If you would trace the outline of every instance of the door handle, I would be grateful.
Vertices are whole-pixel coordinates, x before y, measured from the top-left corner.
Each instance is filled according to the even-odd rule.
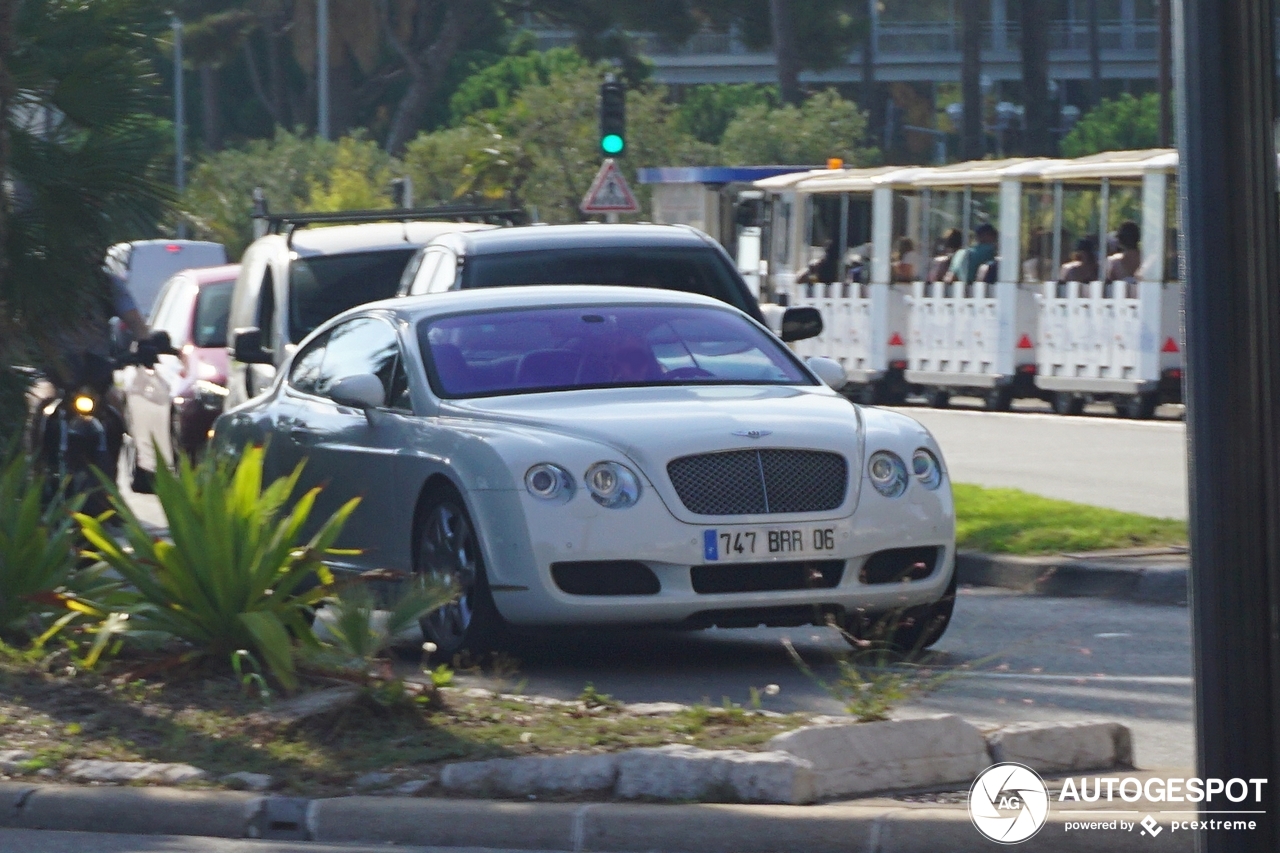
[[[305,426],[293,426],[288,431],[289,437],[295,442],[301,444],[310,443],[314,441],[318,433],[316,430]]]

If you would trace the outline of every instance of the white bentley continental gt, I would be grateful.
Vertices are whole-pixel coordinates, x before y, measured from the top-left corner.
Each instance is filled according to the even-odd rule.
[[[721,301],[678,292],[625,287],[539,286],[465,291],[371,303],[335,316],[303,340],[269,390],[225,414],[217,423],[214,446],[226,450],[266,442],[268,475],[284,475],[305,458],[303,485],[327,483],[315,513],[321,519],[355,493],[364,496],[339,545],[361,551],[338,569],[390,568],[452,579],[461,591],[457,601],[424,619],[423,630],[442,656],[493,644],[506,626],[635,625],[730,626],[838,624],[856,638],[891,620],[890,641],[905,647],[928,647],[945,631],[954,603],[954,516],[950,485],[939,448],[927,429],[903,414],[855,405],[823,383],[843,384],[841,366],[827,360],[801,361],[765,327]]]

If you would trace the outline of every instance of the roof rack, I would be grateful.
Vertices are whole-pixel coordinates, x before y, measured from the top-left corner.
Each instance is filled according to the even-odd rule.
[[[362,210],[331,212],[300,212],[270,213],[256,205],[251,218],[266,221],[266,234],[279,234],[283,232],[290,236],[295,229],[314,224],[354,224],[374,222],[404,222],[426,220],[474,221],[517,224],[527,220],[526,211],[518,208],[496,208],[467,205],[444,205],[430,208]]]

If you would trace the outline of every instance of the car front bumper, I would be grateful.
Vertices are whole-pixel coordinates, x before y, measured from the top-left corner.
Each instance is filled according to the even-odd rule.
[[[640,624],[734,625],[821,622],[826,612],[862,610],[876,612],[934,602],[944,595],[954,568],[954,517],[948,485],[934,492],[915,487],[900,499],[883,499],[866,485],[856,513],[842,517],[777,516],[691,524],[675,519],[651,488],[635,506],[621,511],[602,508],[581,492],[564,505],[544,504],[519,491],[472,493],[480,529],[484,534],[488,577],[498,609],[508,621],[520,625]],[[769,529],[830,530],[835,548],[820,554],[803,551],[776,555],[760,554],[745,562],[707,559],[707,530],[720,534]],[[890,561],[901,557],[905,548],[909,563],[918,557],[930,564],[911,572],[917,579],[872,583],[866,572],[872,556],[891,551]],[[619,561],[629,564],[626,576],[644,579],[644,569],[657,581],[638,595],[606,580]],[[602,581],[593,595],[566,592],[566,563],[580,579],[598,570]]]

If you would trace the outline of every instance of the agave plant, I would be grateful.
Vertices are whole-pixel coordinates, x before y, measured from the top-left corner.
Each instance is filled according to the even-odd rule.
[[[305,542],[302,534],[320,488],[309,490],[288,507],[303,466],[263,488],[263,447],[251,447],[233,461],[210,454],[196,466],[183,458],[176,473],[161,465],[156,471],[155,492],[168,520],[172,543],[153,536],[141,523],[112,483],[104,482],[112,508],[122,521],[122,533],[131,548],[124,548],[104,530],[101,520],[80,513],[75,516],[99,556],[137,590],[139,601],[129,609],[131,630],[159,631],[188,642],[193,654],[226,663],[240,650],[249,650],[278,682],[291,691],[296,685],[295,642],[316,645],[308,623],[315,605],[331,594],[334,578],[322,559],[341,553],[331,547],[360,499],[348,500]]]
[[[44,635],[54,614],[69,615],[58,597],[66,594],[76,563],[76,525],[71,513],[79,507],[79,498],[66,502],[61,492],[54,490],[52,499],[45,503],[46,477],[34,469],[29,458],[14,448],[6,454],[0,449],[0,459],[8,458],[0,469],[0,636],[29,638]]]
[[[400,593],[387,609],[379,609],[378,598],[366,583],[356,582],[342,586],[327,603],[320,617],[323,648],[312,660],[317,665],[336,668],[365,675],[369,672],[374,660],[387,651],[401,634],[417,625],[422,617],[452,600],[458,592],[453,586],[421,576],[417,576],[402,584]]]

